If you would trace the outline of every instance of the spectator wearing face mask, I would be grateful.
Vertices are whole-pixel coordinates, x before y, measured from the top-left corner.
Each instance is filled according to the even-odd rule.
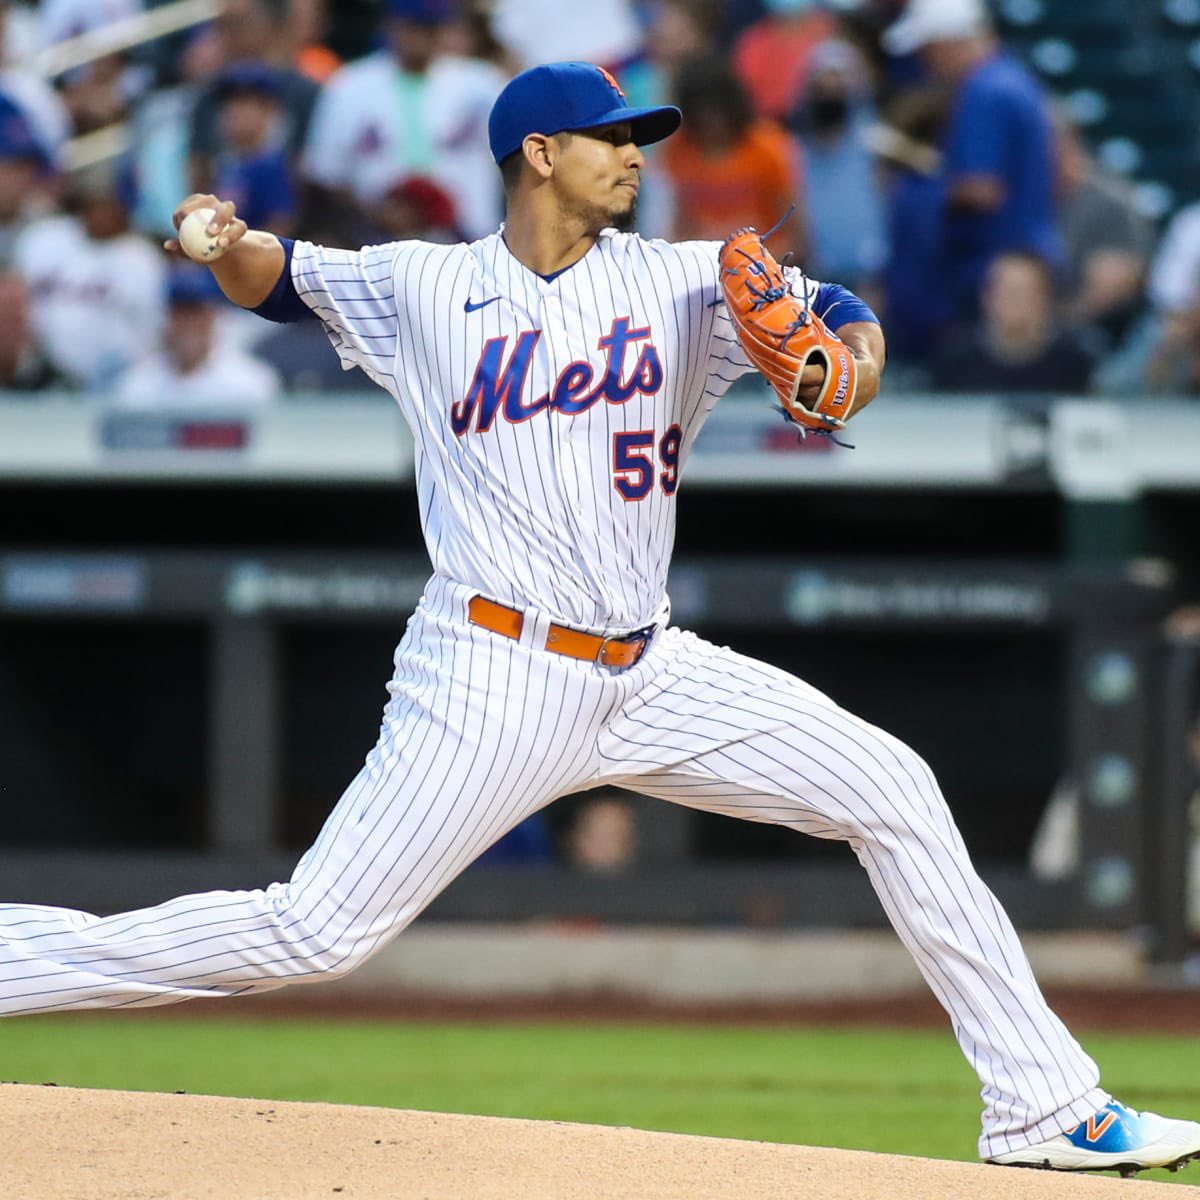
[[[749,93],[757,115],[782,122],[786,120],[805,86],[812,56],[817,46],[836,33],[836,20],[819,0],[765,0],[766,14],[746,28],[738,37],[732,50],[732,61],[737,74]]]
[[[876,278],[885,258],[884,208],[874,157],[867,144],[866,131],[872,122],[873,110],[866,67],[857,50],[844,40],[832,39],[816,48],[806,86],[790,122],[804,153],[804,206],[809,223],[811,251],[804,266],[818,277],[840,279],[858,293]]]

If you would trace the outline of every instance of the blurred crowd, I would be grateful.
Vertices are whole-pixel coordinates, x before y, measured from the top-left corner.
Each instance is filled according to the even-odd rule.
[[[171,5],[140,0],[45,0],[39,5],[0,2],[0,390],[11,396],[72,389],[109,405],[140,406],[271,403],[288,392],[370,388],[307,329],[271,326],[226,304],[205,269],[178,262],[161,249],[176,203],[194,190],[231,198],[251,226],[343,247],[397,239],[470,240],[493,232],[503,218],[499,175],[489,156],[485,124],[493,100],[512,73],[542,60],[582,59],[606,66],[634,105],[674,101],[686,114],[682,132],[648,151],[638,228],[647,236],[718,239],[744,223],[775,229],[769,244],[813,276],[846,284],[877,307],[889,338],[891,388],[973,393],[1200,394],[1200,204],[1181,207],[1164,227],[1142,212],[1131,181],[1103,172],[1062,105],[996,35],[985,0],[485,0],[224,0],[212,21],[65,67],[55,53]]]

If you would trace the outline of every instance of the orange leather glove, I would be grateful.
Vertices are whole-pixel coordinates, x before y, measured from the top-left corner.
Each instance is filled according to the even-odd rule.
[[[826,434],[842,429],[853,408],[857,383],[857,364],[850,350],[799,297],[794,296],[781,266],[766,248],[758,232],[752,227],[736,231],[724,242],[719,254],[720,275],[725,302],[747,356],[773,386],[785,415],[799,426],[802,437],[809,431]],[[804,367],[814,360],[824,361],[825,377],[816,399],[807,403],[798,396]]]

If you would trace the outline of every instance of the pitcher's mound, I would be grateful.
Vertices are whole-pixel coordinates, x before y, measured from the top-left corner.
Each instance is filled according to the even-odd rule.
[[[711,1200],[796,1200],[883,1200],[994,1197],[1012,1199],[1131,1197],[1130,1184],[1114,1178],[1073,1176],[907,1157],[639,1131],[631,1129],[333,1105],[12,1085],[0,1087],[0,1191],[4,1196],[57,1200],[334,1200]],[[1178,1197],[1178,1190],[1144,1182],[1136,1187],[1137,1200]]]

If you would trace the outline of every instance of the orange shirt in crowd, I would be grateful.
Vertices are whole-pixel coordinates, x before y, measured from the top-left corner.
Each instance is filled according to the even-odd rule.
[[[302,74],[319,84],[324,84],[342,64],[341,59],[331,50],[320,43],[313,43],[300,48],[295,59],[295,67]]]
[[[735,70],[751,96],[758,114],[782,121],[788,116],[806,81],[811,57],[817,45],[833,36],[837,30],[836,18],[825,10],[814,10],[798,18],[765,17],[747,27],[734,44],[732,59]]]
[[[686,127],[662,145],[662,161],[674,188],[676,208],[674,238],[679,239],[723,240],[737,228],[751,224],[763,232],[775,225],[794,203],[800,189],[800,150],[794,139],[773,122],[755,121],[741,140],[727,150],[712,153],[689,137]]]

